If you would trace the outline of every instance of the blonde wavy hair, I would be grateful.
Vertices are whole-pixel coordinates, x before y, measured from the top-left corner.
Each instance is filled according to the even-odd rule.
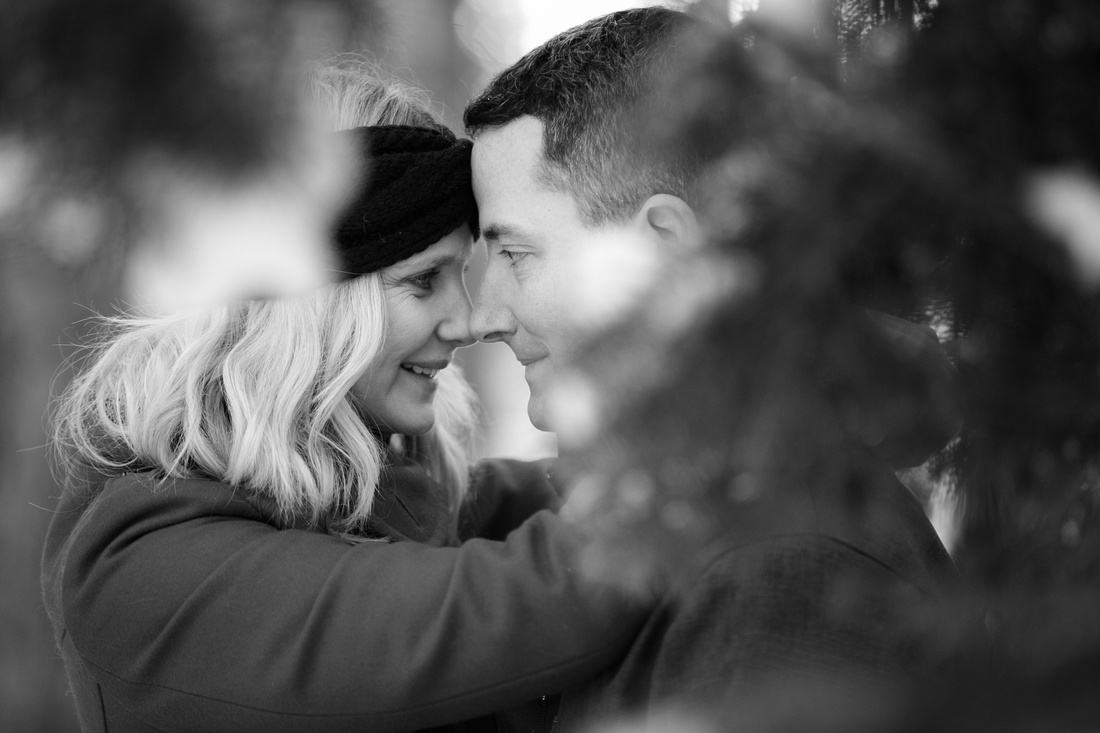
[[[367,522],[388,451],[396,450],[420,464],[445,488],[455,523],[468,479],[468,461],[476,420],[473,393],[455,366],[442,371],[435,399],[436,425],[423,436],[397,436],[385,446],[357,405],[350,388],[382,351],[387,312],[379,273],[372,273],[298,297],[247,301],[162,317],[121,316],[102,319],[96,341],[77,356],[85,365],[53,406],[53,446],[63,481],[70,486],[124,472],[150,470],[163,478],[211,478],[240,489],[269,508],[283,527],[304,519],[312,527],[350,537],[359,536]],[[383,76],[372,64],[359,58],[343,57],[312,69],[313,88],[319,102],[333,114],[336,128],[389,124],[440,126],[421,96]]]

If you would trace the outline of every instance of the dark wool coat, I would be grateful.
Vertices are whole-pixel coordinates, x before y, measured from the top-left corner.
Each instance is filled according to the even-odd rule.
[[[686,577],[646,625],[623,662],[595,681],[564,693],[556,733],[586,729],[591,721],[619,715],[677,710],[712,716],[722,729],[771,729],[780,721],[791,730],[869,730],[866,715],[904,715],[904,708],[880,708],[891,695],[908,695],[935,681],[936,675],[963,657],[957,644],[961,628],[972,632],[977,620],[961,616],[952,604],[960,581],[956,568],[912,493],[897,481],[890,467],[856,448],[847,485],[821,483],[788,489],[778,507],[745,508],[745,517],[709,551],[697,572]]]
[[[377,499],[374,532],[392,539],[355,544],[315,531],[276,528],[261,509],[225,484],[200,480],[171,480],[159,488],[147,473],[112,478],[89,502],[64,494],[49,532],[42,563],[45,600],[85,731],[408,731],[473,719],[581,682],[620,657],[646,618],[645,604],[607,587],[594,585],[573,571],[582,539],[544,507],[557,503],[543,466],[507,461],[482,463],[476,473],[475,499],[463,519],[462,533],[483,537],[446,547],[432,488],[420,473],[392,470]],[[480,729],[476,720],[462,729]]]

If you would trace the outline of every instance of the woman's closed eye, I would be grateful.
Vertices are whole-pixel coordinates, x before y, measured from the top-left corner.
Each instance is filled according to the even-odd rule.
[[[432,291],[440,271],[437,267],[429,270],[406,277],[403,282],[418,290],[428,293]]]

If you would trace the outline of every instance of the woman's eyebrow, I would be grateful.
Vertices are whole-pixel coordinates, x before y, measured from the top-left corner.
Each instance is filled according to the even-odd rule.
[[[403,263],[401,269],[409,272],[446,266],[457,264],[465,264],[470,257],[472,248],[472,244],[464,246],[461,252],[439,254],[432,257],[421,260],[408,260]]]

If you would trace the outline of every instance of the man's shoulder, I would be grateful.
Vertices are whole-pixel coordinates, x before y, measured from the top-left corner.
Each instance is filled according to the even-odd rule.
[[[904,533],[895,534],[872,527],[834,526],[770,532],[743,539],[732,532],[710,548],[698,572],[693,577],[693,587],[710,582],[765,585],[774,593],[782,593],[789,589],[781,582],[784,578],[818,578],[821,582],[839,574],[859,574],[905,584],[926,595],[935,595],[944,583],[953,581],[956,572],[953,563],[932,529],[917,524]]]
[[[625,661],[596,683],[567,695],[563,716],[568,721],[586,720],[628,710],[700,700],[716,703],[751,701],[762,686],[803,674],[819,682],[850,674],[863,679],[887,680],[932,669],[942,662],[937,644],[950,586],[942,581],[956,571],[916,500],[888,471],[875,478],[863,500],[851,504],[827,485],[796,493],[780,507],[745,512],[755,521],[738,521],[709,548],[693,573],[686,573],[659,612],[652,617]]]
[[[889,467],[875,459],[836,479],[797,487],[776,487],[753,504],[740,505],[723,534],[707,548],[698,564],[705,576],[719,577],[724,573],[735,573],[749,579],[785,572],[802,574],[840,571],[846,568],[862,568],[869,572],[877,569],[884,577],[894,576],[928,594],[936,594],[941,586],[959,581],[955,566],[915,495],[899,481]]]
[[[786,624],[803,627],[837,616],[843,618],[869,610],[871,605],[894,605],[900,610],[920,600],[933,600],[942,594],[931,573],[909,567],[920,564],[918,559],[903,565],[887,559],[843,538],[823,532],[774,533],[748,542],[732,541],[712,552],[703,566],[676,595],[681,614],[689,610],[704,620],[710,609],[721,609],[729,617],[739,617],[747,632],[750,619],[773,627]]]
[[[924,583],[918,584],[882,560],[834,536],[822,533],[778,534],[749,543],[733,545],[713,557],[691,587],[677,595],[660,636],[659,651],[655,654],[651,693],[655,699],[671,699],[695,692],[711,695],[741,694],[763,679],[808,671],[816,673],[847,672],[872,675],[916,672],[936,664],[933,625],[942,618],[940,605],[945,596]]]

